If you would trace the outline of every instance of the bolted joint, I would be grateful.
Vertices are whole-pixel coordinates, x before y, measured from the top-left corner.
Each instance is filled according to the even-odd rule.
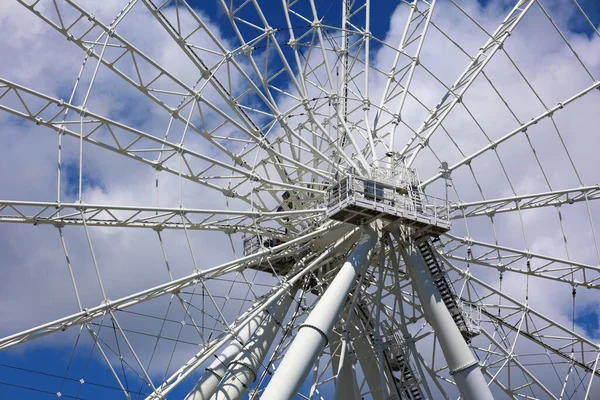
[[[292,49],[296,50],[298,46],[298,42],[299,43],[297,39],[293,39],[295,40],[291,40],[287,43]]]
[[[237,194],[236,193],[233,189],[224,189],[223,192],[224,195],[229,198],[236,198]]]
[[[253,174],[249,176],[249,180],[253,182],[259,182],[260,180],[260,176],[257,174]]]
[[[158,232],[162,232],[164,230],[164,226],[161,224],[157,224],[159,225],[155,225],[151,228],[155,231]]]
[[[242,52],[247,56],[249,56],[251,55],[254,48],[253,46],[244,45],[242,48]]]

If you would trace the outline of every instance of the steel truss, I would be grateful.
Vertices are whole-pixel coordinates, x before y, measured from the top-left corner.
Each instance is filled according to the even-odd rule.
[[[492,216],[498,213],[512,212],[543,207],[559,207],[562,205],[568,205],[580,202],[586,202],[592,200],[596,200],[600,198],[600,186],[597,185],[578,188],[531,194],[521,195],[497,199],[493,199],[476,202],[460,203],[449,206],[455,212],[451,219],[456,219],[483,216]]]
[[[451,172],[460,167],[466,165],[470,165],[471,162],[482,154],[490,150],[495,150],[498,145],[504,143],[509,139],[520,133],[526,133],[528,128],[536,124],[546,118],[552,117],[554,113],[559,111],[565,108],[565,106],[577,100],[590,93],[594,90],[600,88],[600,81],[597,81],[583,90],[568,98],[561,102],[527,122],[514,129],[500,138],[490,143],[486,146],[466,157],[453,165],[448,167],[447,172]],[[440,172],[429,179],[424,181],[421,185],[426,186],[439,179],[444,175]]]
[[[282,223],[282,220],[294,217],[304,218],[317,214],[324,214],[325,210],[321,209],[294,210],[277,212],[218,210],[179,208],[141,207],[101,205],[70,203],[30,202],[0,201],[0,222],[19,223],[26,223],[36,225],[51,225],[59,228],[68,225],[82,226],[84,223],[92,226],[117,227],[149,228],[159,231],[166,229],[215,230],[222,231],[226,233],[247,232],[258,233],[264,236],[280,238],[288,238],[284,232],[268,226],[274,223]],[[263,223],[267,226],[259,228]]]
[[[596,289],[600,270],[598,266],[591,265],[531,252],[473,240],[469,238],[460,238],[447,233],[448,240],[438,251],[449,259],[466,262],[493,268],[499,271],[509,271],[545,279],[549,279]]]
[[[63,100],[53,98],[5,80],[0,79],[0,100],[4,100],[5,105],[0,105],[0,109],[54,130],[59,134],[66,134],[150,165],[156,169],[174,174],[199,183],[205,186],[219,191],[228,197],[239,198],[249,203],[248,194],[237,194],[234,189],[224,188],[207,181],[205,177],[212,173],[211,168],[220,167],[239,174],[239,179],[248,179],[254,182],[264,181],[259,175],[242,168],[231,165],[186,148],[181,144],[175,144],[103,117],[90,111],[67,103]],[[275,184],[287,189],[300,190],[320,194],[319,190],[279,182]],[[181,157],[186,169],[171,168],[168,162],[175,156]],[[60,118],[67,110],[73,111],[80,117],[66,122]],[[159,154],[162,159],[157,161],[144,157],[145,154]],[[71,129],[68,126],[82,127],[79,131]],[[275,181],[265,181],[271,188]],[[186,127],[192,125],[186,121]]]
[[[522,337],[538,345],[543,349],[556,355],[563,360],[567,360],[570,366],[580,368],[586,375],[590,375],[589,382],[598,374],[597,360],[600,349],[599,345],[571,329],[533,309],[529,305],[519,301],[502,292],[466,271],[452,264],[451,261],[441,256],[455,272],[466,279],[468,285],[485,289],[487,294],[483,296],[477,296],[477,301],[483,305],[483,312],[492,324],[493,330],[486,328],[482,331],[486,337],[490,339],[503,356],[493,362],[502,369],[512,361],[525,373],[532,382],[542,388],[546,395],[552,398],[558,398],[537,378],[523,364],[519,364],[516,357],[516,342],[518,338]],[[502,305],[487,302],[495,296],[500,297],[508,303]],[[517,333],[509,339],[509,333]],[[474,292],[466,290],[470,295]]]
[[[540,0],[514,0],[493,31],[478,20],[486,17],[453,1],[403,0],[398,10],[408,14],[400,34],[390,45],[376,35],[372,0],[341,0],[335,10],[315,1],[281,0],[279,21],[261,0],[215,1],[225,23],[218,26],[203,6],[184,0],[128,0],[109,24],[77,0],[17,0],[43,28],[80,48],[83,62],[69,100],[0,76],[0,111],[10,114],[7,125],[25,121],[58,133],[57,201],[0,200],[0,229],[15,223],[53,226],[58,234],[79,311],[0,338],[1,351],[52,335],[74,343],[63,376],[26,367],[0,366],[60,380],[59,392],[22,386],[46,395],[70,396],[66,378],[85,386],[89,376],[70,376],[76,359],[99,360],[113,382],[91,382],[95,387],[120,391],[128,398],[242,399],[402,399],[585,398],[596,398],[599,372],[600,346],[581,326],[581,290],[599,290],[600,268],[583,246],[574,251],[569,237],[592,239],[600,261],[594,221],[600,185],[584,181],[564,139],[572,134],[554,120],[584,101],[592,101],[600,83],[571,38]],[[505,49],[534,11],[547,20],[586,80],[584,88],[550,108],[518,60]],[[169,281],[110,300],[104,287],[115,284],[98,252],[105,247],[89,234],[98,227],[156,230]],[[88,204],[83,173],[88,149],[103,149],[151,172],[156,206]],[[101,84],[115,79],[164,118],[147,126],[94,109],[92,98]],[[527,129],[542,121],[555,130],[578,183],[555,187]],[[561,258],[530,251],[523,220],[535,210],[556,208],[567,257]],[[524,121],[489,71],[499,53],[543,107]],[[175,53],[194,70],[191,77],[152,57],[154,49],[129,37],[124,26],[142,16],[157,27]],[[510,177],[500,147],[508,149],[517,137],[526,140],[548,188],[523,191],[523,181]],[[484,80],[517,122],[496,136],[489,134],[469,97]],[[423,61],[433,32],[469,60],[450,81],[433,73]],[[483,46],[471,52],[440,22],[447,15],[463,18],[485,37]],[[330,194],[348,176],[361,182],[344,193],[366,199],[343,208],[353,218],[335,218]],[[489,196],[484,168],[473,166],[493,151],[509,189]],[[487,141],[478,146],[464,145],[451,116],[465,110]],[[65,178],[64,143],[78,144],[78,194],[64,192]],[[535,296],[536,285],[547,285],[573,300],[569,312],[547,308]],[[524,238],[524,250],[505,245],[495,216],[514,217],[510,240]],[[442,87],[445,94],[434,106],[421,91],[420,73]],[[196,232],[225,234],[226,242],[198,253]],[[502,279],[515,273],[525,281],[524,300],[508,294]],[[159,206],[160,181],[177,186],[177,206]],[[194,269],[175,276],[170,259],[179,263],[186,244]],[[210,250],[219,253],[229,245],[233,253],[229,261],[205,268]],[[590,223],[583,233],[571,233],[564,221],[576,214]],[[573,11],[589,24],[594,41],[600,33],[578,0],[572,0]],[[90,255],[85,259],[66,232],[80,231]],[[471,192],[455,182],[464,171],[475,179]],[[460,155],[435,147],[443,132]],[[439,170],[419,180],[414,169],[423,160],[424,166]],[[163,237],[172,233],[186,238],[170,249]],[[389,166],[390,176],[413,176],[396,182],[377,175]],[[197,198],[182,190],[183,180],[200,190]],[[442,207],[430,203],[443,182]],[[411,121],[411,113],[426,110],[425,120]],[[181,384],[199,379],[191,391],[182,393]],[[221,201],[221,209],[203,206],[209,200]],[[396,218],[401,203],[412,210]],[[98,287],[90,288],[86,273],[97,280]],[[174,346],[161,355],[165,342]]]
[[[482,46],[477,54],[471,58],[472,61],[441,100],[430,113],[428,117],[424,122],[409,140],[407,144],[400,152],[400,157],[405,157],[410,153],[410,158],[406,164],[410,166],[416,157],[420,150],[427,146],[430,138],[453,108],[460,102],[465,93],[481,72],[506,40],[522,19],[533,4],[534,0],[520,0],[506,17],[498,28],[494,32],[486,43]],[[414,142],[418,140],[418,144]]]
[[[327,229],[323,229],[289,241],[278,246],[260,251],[256,253],[222,265],[204,270],[159,286],[112,301],[108,299],[96,307],[85,309],[80,312],[20,333],[3,338],[0,342],[0,348],[4,348],[58,331],[62,331],[74,326],[86,324],[109,311],[113,312],[168,294],[178,292],[187,287],[207,279],[214,279],[229,272],[246,268],[267,255],[284,256],[288,255],[287,251],[296,244],[313,239],[323,233]],[[324,252],[303,270],[302,275],[296,276],[296,281],[304,274],[317,267],[319,261],[324,259],[328,252]],[[289,282],[282,282],[282,288],[288,288]],[[268,302],[269,304],[276,299],[272,298]],[[299,265],[305,265],[303,260]],[[264,304],[259,306],[265,308]]]

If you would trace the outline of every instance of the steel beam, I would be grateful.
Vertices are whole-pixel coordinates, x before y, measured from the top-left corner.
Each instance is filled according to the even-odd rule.
[[[366,226],[357,245],[344,264],[305,322],[300,328],[296,336],[261,398],[265,400],[282,399],[291,399],[295,397],[300,387],[323,349],[327,345],[328,337],[336,321],[358,273],[366,263],[367,258],[377,239],[374,229]]]
[[[497,296],[507,301],[501,308],[523,311],[528,313],[529,318],[535,317],[534,324],[522,324],[521,333],[525,332],[529,335],[535,337],[540,341],[546,340],[553,345],[562,349],[570,348],[574,343],[574,347],[582,350],[581,352],[575,351],[570,357],[579,357],[577,359],[585,363],[584,358],[584,353],[595,353],[600,352],[600,344],[596,343],[580,334],[563,325],[551,317],[544,315],[528,305],[517,300],[496,288],[492,285],[486,283],[469,272],[457,267],[447,258],[443,255],[440,255],[445,264],[458,274],[464,279],[468,279],[471,285],[475,284],[479,287],[485,290],[488,295],[481,297],[476,300],[479,303],[483,303],[485,308],[489,309],[494,307],[498,307],[498,304],[486,304],[482,302],[486,299],[493,296]],[[587,365],[593,364],[593,360],[588,359]],[[551,328],[555,329],[560,332],[547,331]],[[556,346],[558,341],[561,346]],[[474,301],[472,298],[468,301]]]
[[[600,377],[600,371],[595,369],[573,357],[561,348],[557,348],[549,344],[544,342],[540,336],[531,334],[527,330],[527,325],[524,330],[523,327],[520,328],[508,322],[503,318],[501,318],[488,311],[484,308],[482,308],[481,313],[492,321],[528,339],[541,347],[546,351],[557,355],[562,358],[568,363],[572,363],[586,372],[586,373],[593,374]]]
[[[553,206],[558,207],[564,204],[573,204],[579,202],[585,202],[589,200],[596,200],[600,199],[600,184],[589,186],[530,194],[471,202],[463,202],[450,205],[450,209],[452,214],[451,219],[461,219],[466,217],[487,216],[492,216],[497,213],[511,212],[528,209]]]
[[[393,375],[387,365],[387,361],[382,353],[382,359],[379,358],[377,346],[382,346],[382,343],[374,343],[370,340],[366,333],[374,332],[379,327],[373,326],[369,327],[361,325],[361,318],[366,320],[370,317],[365,314],[360,316],[352,311],[349,323],[350,334],[353,339],[353,344],[366,381],[369,387],[372,398],[378,400],[393,398],[396,391]],[[363,308],[357,306],[357,312],[365,312]],[[373,322],[371,321],[365,321],[365,325]],[[383,377],[383,388],[382,385],[382,375]]]
[[[425,317],[434,330],[450,371],[461,394],[463,400],[493,400],[493,397],[480,369],[476,359],[465,341],[442,299],[439,292],[430,275],[423,259],[414,245],[400,246],[400,250],[404,259],[412,279],[414,289],[420,300]]]
[[[547,279],[589,288],[600,288],[600,267],[566,259],[562,259],[538,253],[534,253],[527,250],[516,249],[485,242],[477,241],[469,237],[458,237],[445,232],[444,236],[452,240],[445,242],[438,252],[448,259],[480,265],[502,271],[508,271],[540,278]],[[473,249],[468,257],[461,253],[465,250],[465,246],[467,251]],[[570,277],[575,273],[584,279]]]
[[[269,237],[287,238],[283,231],[261,226],[265,222],[273,222],[280,223],[282,218],[302,218],[326,213],[323,209],[268,211],[248,210],[242,211],[234,210],[198,209],[179,207],[155,207],[108,205],[76,203],[40,202],[5,200],[0,200],[0,223],[21,223],[37,225],[51,225],[59,227],[69,225],[81,226],[85,223],[90,226],[140,228],[148,228],[160,231],[164,229],[215,230],[222,231],[226,233],[247,232],[258,234]]]
[[[374,131],[377,132],[385,129],[388,124],[392,124],[390,134],[388,151],[393,152],[395,135],[397,127],[402,120],[402,112],[413,77],[416,67],[420,62],[420,55],[435,6],[436,0],[430,2],[424,1],[414,0],[409,5],[410,9],[400,42],[396,50],[395,58],[392,64],[375,118],[375,124]],[[398,98],[400,95],[400,100],[390,121],[383,125],[378,127],[377,124],[380,121],[383,110],[389,111],[387,103]],[[405,56],[408,61],[398,66],[401,56]],[[418,10],[419,6],[425,7],[422,10]],[[412,46],[418,40],[416,47]]]
[[[332,366],[336,377],[335,386],[335,400],[360,400],[360,390],[357,383],[355,369],[355,359],[353,350],[348,345],[349,340],[342,335],[342,338],[336,338],[330,345],[332,357]]]
[[[304,267],[306,260],[301,260],[298,264],[299,268],[305,267],[287,280],[276,286],[277,289],[271,292],[267,299],[262,302],[260,306],[255,307],[243,314],[244,320],[238,327],[242,327],[253,318],[280,298],[280,296],[301,279],[308,273],[316,269],[321,265],[320,263],[332,254],[347,245],[350,241],[354,241],[355,234],[360,229],[357,227],[339,239],[332,245],[323,250],[317,257]],[[163,399],[178,385],[190,375],[207,360],[212,353],[203,349],[196,354],[178,370],[165,380],[161,386],[153,393],[146,398],[147,400],[154,399]],[[237,327],[221,335],[222,339],[213,346],[219,348],[229,342],[237,332]]]
[[[495,149],[500,144],[521,132],[526,132],[528,128],[536,124],[544,119],[552,116],[558,111],[562,109],[569,104],[599,88],[600,88],[600,81],[597,81],[588,87],[572,96],[566,99],[525,123],[522,124],[500,138],[492,141],[487,145],[478,150],[449,167],[445,171],[438,173],[421,183],[421,187],[423,188],[442,177],[444,173],[449,173],[462,166],[470,164],[472,160],[478,157],[487,151]],[[422,147],[416,147],[419,149]]]
[[[220,167],[239,175],[239,179],[247,179],[261,183],[268,187],[312,192],[316,194],[323,193],[318,190],[265,178],[246,168],[236,166],[241,161],[234,159],[231,165],[224,161],[186,147],[182,144],[171,142],[88,110],[84,107],[73,105],[63,100],[52,97],[13,82],[0,78],[0,110],[7,112],[53,130],[60,134],[65,134],[146,164],[158,170],[170,173],[218,191],[227,196],[234,196],[243,200],[250,204],[248,197],[251,193],[239,194],[229,189],[214,184],[208,175],[211,168]],[[185,161],[185,168],[176,166],[170,159],[178,155]],[[72,111],[78,116],[66,122],[60,118],[67,111]],[[149,156],[164,153],[165,157],[160,161],[152,160]],[[306,166],[288,157],[285,159],[301,168]],[[22,99],[20,104],[13,105],[10,99],[15,97]]]
[[[224,101],[236,115],[229,115],[220,104],[214,104],[205,96],[179,79],[120,35],[112,25],[107,26],[73,0],[64,0],[60,7],[55,7],[56,17],[45,15],[39,1],[29,4],[23,0],[16,0],[35,15],[61,34],[119,77],[163,108],[175,119],[180,120],[230,158],[235,163],[240,162],[246,171],[252,168],[245,163],[201,127],[196,127],[187,119],[181,116],[179,111],[194,102],[205,105],[218,116],[242,132],[265,150],[273,161],[274,165],[278,164],[277,159],[284,159],[300,168],[307,168],[302,163],[276,151],[274,145],[265,140],[265,134],[248,117],[241,114],[237,101],[231,94],[219,92]],[[96,52],[93,44],[106,36],[110,37],[110,46],[122,49],[122,54],[109,61]],[[155,77],[147,82],[137,73],[138,65],[144,65],[148,69],[147,76]],[[131,58],[134,68],[120,68],[117,61]],[[243,50],[226,51],[223,45],[218,46],[223,50],[222,56],[238,56]],[[168,104],[157,93],[168,93],[173,101]],[[162,85],[176,88],[172,91],[161,90]],[[63,21],[73,21],[69,26],[65,25]],[[191,17],[197,17],[197,13],[191,13]],[[100,38],[95,37],[100,32]],[[251,81],[246,76],[246,82]],[[210,84],[215,83],[212,78]]]
[[[228,366],[231,362],[241,351],[250,338],[256,331],[265,317],[264,312],[251,319],[247,324],[229,343],[225,348],[205,370],[204,374],[199,380],[194,387],[186,397],[185,400],[204,400],[212,397],[224,376],[227,372]]]
[[[0,350],[59,331],[63,331],[72,327],[86,324],[108,312],[122,310],[147,301],[169,294],[179,292],[185,288],[196,284],[201,280],[213,279],[228,273],[240,270],[263,258],[272,254],[287,250],[295,244],[302,243],[315,238],[326,232],[328,229],[320,229],[309,234],[274,247],[262,250],[254,254],[207,269],[199,271],[189,275],[116,300],[107,300],[97,306],[85,309],[77,313],[0,339]],[[324,258],[329,253],[325,250],[323,257],[312,261],[309,267],[314,268],[313,263]],[[308,269],[304,270],[294,277],[297,281]]]

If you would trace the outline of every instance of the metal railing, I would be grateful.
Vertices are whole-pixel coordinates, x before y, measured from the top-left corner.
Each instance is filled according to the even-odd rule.
[[[475,336],[481,333],[481,306],[477,304],[469,303],[458,300],[458,307],[462,313],[465,324],[471,336]]]
[[[339,205],[342,207],[349,202],[362,202],[370,208],[378,209],[383,206],[391,213],[397,215],[412,216],[416,220],[418,216],[431,218],[435,221],[440,221],[449,224],[450,207],[448,201],[432,196],[427,195],[419,191],[417,185],[406,187],[400,187],[374,180],[353,175],[348,175],[327,190],[325,198],[326,208],[331,209]]]
[[[371,178],[376,181],[390,184],[397,187],[409,187],[418,185],[419,183],[415,170],[407,167],[403,164],[399,164],[392,168],[380,166],[371,166]]]
[[[273,237],[265,235],[253,234],[244,234],[243,239],[243,252],[244,256],[254,254],[266,248],[274,247],[285,242],[286,241],[277,237]],[[286,234],[285,229],[278,229],[262,227],[262,230],[270,231],[277,235],[281,235]]]

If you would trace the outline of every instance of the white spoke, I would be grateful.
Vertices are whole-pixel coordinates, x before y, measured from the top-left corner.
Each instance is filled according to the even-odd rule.
[[[487,151],[496,149],[497,146],[505,142],[512,137],[522,132],[526,132],[528,128],[536,124],[542,120],[551,116],[556,112],[564,108],[571,103],[596,89],[600,88],[600,80],[580,92],[559,103],[545,112],[533,118],[528,122],[521,125],[515,129],[481,149],[466,157],[452,166],[449,166],[448,171],[453,171],[458,168],[465,165],[469,165],[470,162]],[[420,185],[425,186],[442,177],[442,173],[440,173],[435,175]]]
[[[572,283],[588,287],[598,287],[600,279],[600,267],[592,265],[545,255],[529,251],[516,249],[466,238],[462,238],[447,234],[451,240],[444,244],[444,248],[437,250],[449,259],[473,263],[497,269],[525,274],[530,276],[556,280],[571,284]],[[468,249],[469,256],[461,255]],[[574,273],[576,277],[572,278]]]
[[[261,224],[272,222],[281,223],[282,219],[298,217],[302,218],[316,214],[324,214],[324,209],[295,210],[274,212],[195,209],[185,208],[171,208],[98,205],[79,203],[21,202],[0,200],[0,222],[25,223],[40,225],[47,224],[59,227],[67,225],[83,225],[84,221],[91,226],[150,228],[156,230],[169,229],[220,230],[226,232],[234,232],[238,231],[255,232],[259,229],[266,236],[283,238],[287,235],[270,227],[258,228]]]
[[[153,288],[112,301],[108,300],[98,306],[84,310],[80,312],[32,329],[0,339],[0,348],[4,348],[40,337],[56,331],[62,331],[73,326],[85,324],[107,313],[124,309],[146,301],[172,293],[178,292],[187,287],[208,279],[213,279],[230,272],[250,267],[266,255],[275,253],[275,257],[289,255],[295,244],[299,244],[318,236],[322,231],[318,231],[269,249],[261,251],[249,256],[211,268],[197,272],[193,274]]]
[[[436,1],[434,0],[430,3],[423,1],[414,0],[410,5],[410,10],[406,24],[392,64],[375,119],[374,131],[383,130],[387,124],[378,127],[377,123],[381,117],[382,109],[392,114],[391,129],[388,149],[392,153],[394,148],[395,131],[402,118],[402,112],[410,87],[416,67],[420,61],[419,57],[435,7]],[[400,95],[400,100],[395,110],[389,110],[386,104]],[[405,66],[404,64],[398,65],[401,56],[405,56],[410,60]],[[408,48],[417,41],[415,49],[409,54]],[[400,74],[400,79],[396,78]],[[415,34],[418,30],[419,34]]]
[[[472,61],[462,74],[459,77],[447,93],[435,107],[428,117],[415,133],[409,140],[405,147],[400,152],[400,157],[406,157],[410,152],[410,158],[406,164],[410,166],[420,150],[427,146],[430,138],[453,108],[460,102],[464,94],[509,36],[530,8],[535,2],[531,0],[518,0],[515,6],[488,40],[480,49],[478,53],[472,57]],[[414,143],[419,140],[417,144]]]
[[[465,217],[472,217],[485,215],[492,216],[497,213],[507,212],[511,212],[542,207],[559,206],[565,204],[572,204],[592,200],[596,200],[600,198],[600,185],[579,187],[578,188],[531,194],[515,196],[504,198],[464,203],[459,203],[449,206],[454,213],[452,219],[459,219]]]
[[[19,0],[0,5],[0,160],[0,245],[2,280],[0,295],[0,398],[98,398],[215,400],[300,399],[596,399],[600,377],[597,293],[600,288],[600,244],[596,233],[600,209],[595,130],[599,125],[599,17],[588,0],[492,0],[488,1],[260,0]]]

